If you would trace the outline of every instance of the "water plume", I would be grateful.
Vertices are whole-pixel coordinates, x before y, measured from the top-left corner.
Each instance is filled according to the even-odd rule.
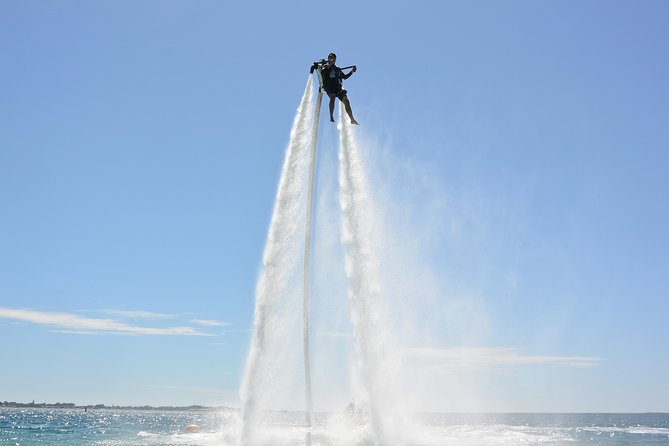
[[[346,121],[340,108],[339,124],[340,140],[339,157],[340,201],[342,216],[342,242],[346,249],[346,273],[349,280],[349,299],[356,354],[354,375],[355,411],[368,419],[372,434],[371,441],[376,444],[400,444],[404,442],[402,438],[407,432],[402,411],[403,404],[399,400],[397,379],[399,364],[394,355],[392,342],[390,337],[388,316],[384,304],[384,293],[379,251],[377,244],[382,241],[375,236],[375,228],[380,227],[380,222],[376,221],[380,216],[375,207],[366,173],[360,155],[352,126]]]
[[[331,415],[320,414],[313,423],[309,394],[309,313],[305,297],[309,286],[311,190],[309,186],[314,173],[317,121],[313,120],[313,81],[310,77],[295,118],[283,166],[255,295],[256,302],[253,338],[249,350],[242,387],[241,445],[276,444],[281,442],[272,426],[284,416],[283,410],[305,408],[299,403],[306,395],[306,424],[294,427],[306,434],[305,442],[335,446],[344,443],[375,445],[404,445],[409,436],[405,416],[406,405],[399,397],[397,347],[392,341],[387,305],[392,303],[392,290],[383,290],[387,279],[383,272],[382,260],[389,235],[383,230],[382,215],[372,194],[372,187],[351,126],[344,119],[340,107],[339,131],[339,206],[336,212],[341,220],[338,255],[314,258],[320,268],[328,268],[327,283],[314,282],[316,302],[325,294],[332,298],[323,307],[328,307],[327,320],[333,317],[331,309],[348,307],[348,330],[329,332],[350,342],[349,357],[328,370],[329,374],[339,375],[333,380],[327,375],[319,376],[340,384],[348,363],[351,372],[349,388],[335,389],[343,398],[351,397],[349,410]],[[325,381],[318,379],[313,386],[318,397]],[[301,334],[304,340],[304,361],[300,354]],[[336,287],[337,273],[342,281],[342,288]],[[303,377],[298,371],[304,362],[305,366]]]
[[[300,290],[295,286],[300,264],[303,233],[297,229],[305,227],[303,214],[308,163],[308,147],[311,137],[313,117],[312,108],[313,79],[310,75],[294,120],[286,152],[263,256],[263,263],[255,291],[255,316],[252,340],[248,355],[241,389],[242,415],[241,444],[253,443],[254,430],[258,423],[261,410],[267,409],[272,399],[273,391],[277,389],[276,381],[281,363],[278,359],[284,352],[287,338],[294,336],[290,329],[300,311],[295,311],[295,305],[299,305]]]

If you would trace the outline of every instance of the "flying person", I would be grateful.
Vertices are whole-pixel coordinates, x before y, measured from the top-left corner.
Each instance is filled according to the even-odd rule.
[[[347,91],[342,88],[343,80],[348,78],[357,70],[356,66],[352,66],[352,71],[346,74],[336,65],[336,54],[330,52],[327,63],[323,65],[321,71],[323,79],[323,86],[330,99],[329,105],[330,117],[330,121],[334,123],[334,116],[333,116],[336,97],[344,104],[346,112],[351,120],[351,124],[358,125],[358,122],[354,119],[349,100],[347,96]]]

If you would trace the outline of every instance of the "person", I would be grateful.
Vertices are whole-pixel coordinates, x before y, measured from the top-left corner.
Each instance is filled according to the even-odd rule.
[[[338,98],[343,104],[352,124],[358,125],[358,122],[354,119],[349,100],[347,96],[347,91],[342,88],[342,81],[349,78],[358,69],[353,65],[352,71],[346,74],[336,65],[336,54],[331,52],[328,56],[328,61],[323,66],[321,70],[323,81],[323,87],[330,99],[329,105],[330,117],[330,121],[334,122],[334,114],[335,98]]]

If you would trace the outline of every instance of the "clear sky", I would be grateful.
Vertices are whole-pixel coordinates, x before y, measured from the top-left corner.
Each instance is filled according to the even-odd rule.
[[[0,333],[3,349],[0,371],[0,400],[122,404],[235,404],[252,322],[254,289],[289,131],[312,62],[335,50],[340,66],[356,64],[359,69],[346,83],[362,137],[382,158],[374,171],[394,198],[387,205],[402,208],[407,218],[399,235],[418,252],[413,270],[430,278],[429,300],[417,293],[415,305],[431,315],[426,332],[404,345],[407,359],[431,363],[432,378],[425,383],[434,409],[534,411],[669,411],[669,287],[669,175],[669,4],[665,1],[458,1],[376,2],[62,1],[3,0],[0,5]],[[454,391],[476,378],[477,404]],[[332,127],[324,127],[324,149],[336,147]],[[420,276],[406,280],[420,288]]]

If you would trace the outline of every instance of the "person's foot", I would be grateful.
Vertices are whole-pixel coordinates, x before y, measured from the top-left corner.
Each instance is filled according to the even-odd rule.
[[[352,119],[351,122],[351,124],[355,125],[359,125],[359,124],[356,120]]]
[[[330,122],[335,122],[334,118],[331,116],[330,118]]]

